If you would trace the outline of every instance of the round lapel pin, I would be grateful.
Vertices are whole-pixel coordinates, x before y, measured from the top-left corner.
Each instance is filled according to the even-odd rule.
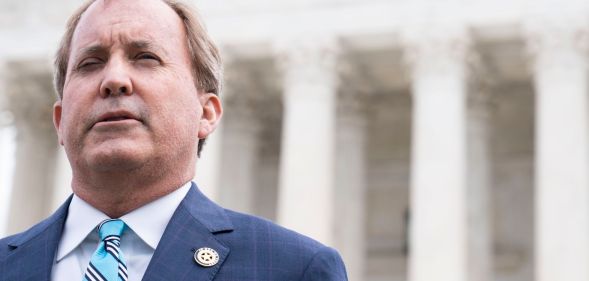
[[[219,256],[217,252],[213,249],[205,247],[201,248],[200,248],[195,252],[194,257],[195,262],[204,267],[211,267],[217,264],[219,260]]]

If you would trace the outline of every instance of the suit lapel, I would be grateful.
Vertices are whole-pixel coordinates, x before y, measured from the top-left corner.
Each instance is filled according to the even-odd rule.
[[[56,252],[61,237],[71,196],[52,216],[25,232],[16,236],[8,244],[10,252],[6,259],[6,280],[50,280],[51,272]]]
[[[223,263],[229,254],[230,249],[215,238],[216,233],[232,231],[233,227],[223,209],[205,197],[194,184],[175,212],[162,237],[143,278],[144,281],[170,280],[212,280],[220,269]],[[204,267],[197,264],[194,259],[194,252],[201,248],[211,248],[219,254],[219,261],[211,267]]]

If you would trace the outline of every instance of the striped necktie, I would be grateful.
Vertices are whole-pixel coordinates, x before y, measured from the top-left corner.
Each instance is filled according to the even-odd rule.
[[[97,249],[92,256],[89,264],[86,270],[83,281],[125,281],[128,279],[127,268],[120,247],[121,237],[126,225],[121,219],[110,219],[104,221],[99,225],[98,230],[101,241]]]

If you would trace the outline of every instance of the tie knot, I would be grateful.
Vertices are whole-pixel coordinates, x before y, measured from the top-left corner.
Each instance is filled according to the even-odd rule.
[[[113,237],[120,238],[123,232],[125,227],[125,223],[122,220],[118,219],[107,219],[100,224],[98,230],[101,241],[103,241],[109,237]]]

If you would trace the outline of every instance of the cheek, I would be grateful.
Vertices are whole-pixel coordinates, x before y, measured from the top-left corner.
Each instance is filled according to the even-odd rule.
[[[169,121],[177,126],[183,127],[186,129],[193,126],[198,123],[199,116],[201,111],[199,110],[198,103],[196,103],[192,100],[183,100],[183,102],[179,102],[182,100],[178,100],[179,103],[176,103],[170,106],[167,110],[167,116],[163,117],[170,120]]]
[[[72,118],[71,114],[68,112],[64,112],[62,115],[62,124],[60,128],[62,138],[65,143],[69,143],[74,139],[76,134],[73,132],[76,132],[75,125],[75,118]]]
[[[175,135],[177,138],[191,140],[198,130],[200,115],[199,104],[193,99],[181,99],[179,98],[166,108],[165,112],[162,112],[161,117],[165,121],[164,128],[167,132],[168,135]]]
[[[71,112],[71,108],[70,110],[71,105],[64,99],[64,101],[62,104],[61,120],[60,125],[60,131],[65,132],[70,125],[71,116],[70,118]]]
[[[78,91],[76,92],[64,93],[64,96],[62,104],[62,123],[65,123],[68,127],[74,125],[81,123],[85,120],[90,109],[90,102],[83,99],[89,96],[89,94],[82,91]]]
[[[82,132],[84,122],[89,109],[83,105],[82,101],[75,100],[70,97],[66,100],[65,98],[62,106],[61,123],[60,130],[63,138],[70,139],[75,137]]]
[[[164,131],[167,134],[179,134],[183,130],[192,129],[192,123],[197,123],[201,110],[197,92],[192,77],[189,73],[185,74],[169,70],[171,71],[163,71],[144,76],[137,76],[134,82],[134,88],[147,107],[150,117],[150,122],[153,126],[152,130]]]

